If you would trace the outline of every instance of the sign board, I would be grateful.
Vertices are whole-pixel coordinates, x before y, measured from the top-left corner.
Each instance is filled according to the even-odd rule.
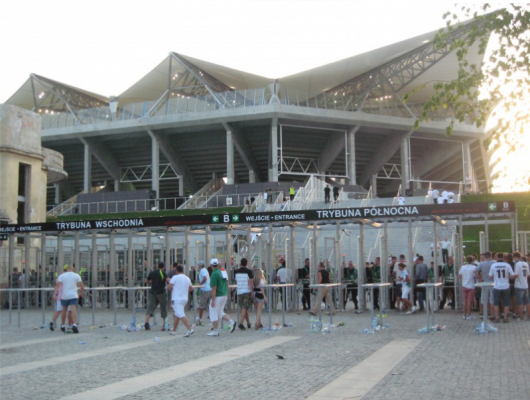
[[[8,235],[6,234],[0,234],[0,241],[4,241],[8,240]]]
[[[348,220],[359,221],[363,219],[378,220],[435,216],[448,217],[462,215],[515,212],[515,203],[511,201],[489,203],[459,203],[435,205],[414,205],[346,208],[311,210],[285,211],[258,213],[240,213],[207,215],[203,214],[184,216],[149,217],[61,222],[38,223],[0,226],[0,234],[54,232],[120,229],[158,227],[169,227],[200,225],[226,225],[230,224],[299,222],[306,222],[332,220]]]

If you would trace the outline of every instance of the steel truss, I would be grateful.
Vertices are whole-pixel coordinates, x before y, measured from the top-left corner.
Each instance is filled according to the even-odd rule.
[[[120,182],[125,183],[143,182],[147,182],[152,181],[152,165],[143,165],[141,166],[133,166],[129,167],[121,168],[120,178]],[[180,177],[171,165],[172,164],[166,163],[168,164],[159,164],[159,180],[170,180],[179,179]]]
[[[107,102],[76,90],[68,86],[35,74],[30,75],[34,106],[32,111],[44,114],[52,114],[64,112],[70,113],[77,122],[83,122],[90,121],[91,115],[98,109],[104,107],[108,109],[109,104]]]
[[[283,124],[279,124],[280,128],[279,143],[277,150],[278,158],[278,175],[286,174],[287,175],[312,176],[312,175],[336,178],[348,178],[348,173],[346,169],[344,175],[338,174],[329,174],[321,170],[319,163],[319,159],[305,157],[285,156],[283,150],[283,127],[290,127],[323,130],[338,132],[344,132],[344,146],[340,151],[344,150],[345,160],[345,168],[347,169],[348,160],[347,145],[347,138],[346,131],[342,129],[319,127],[314,127],[301,125]]]
[[[377,179],[385,179],[400,180],[402,179],[401,170],[401,164],[386,163],[378,173],[377,175]]]
[[[322,93],[308,100],[306,106],[321,108],[333,108],[346,111],[363,111],[369,113],[397,116],[411,117],[416,118],[418,111],[407,105],[398,94],[404,88],[425,72],[451,53],[451,43],[466,37],[471,30],[472,25],[479,22],[475,22],[456,29],[450,34],[446,47],[439,49],[432,41],[406,54]]]

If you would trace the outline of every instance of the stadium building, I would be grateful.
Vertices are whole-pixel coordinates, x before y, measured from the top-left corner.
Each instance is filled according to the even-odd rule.
[[[358,207],[395,207],[398,196],[405,196],[407,206],[432,204],[431,189],[452,192],[455,202],[463,192],[487,192],[489,185],[488,159],[482,144],[488,133],[466,121],[455,124],[451,137],[446,137],[446,128],[454,114],[450,108],[435,112],[414,131],[413,126],[433,92],[433,84],[455,78],[459,67],[456,55],[447,48],[436,48],[433,41],[436,32],[432,32],[323,66],[278,79],[271,79],[173,53],[119,96],[107,98],[33,73],[7,103],[41,116],[41,144],[64,158],[64,164],[47,189],[48,217],[132,211],[157,211],[173,209],[197,209],[231,206],[244,207],[240,213],[251,215],[304,210],[321,210],[318,220],[336,219],[333,223],[296,222],[285,216],[274,224],[256,217],[243,226],[235,219],[226,231],[212,230],[199,218],[179,228],[137,226],[138,221],[92,226],[56,225],[54,236],[27,233],[18,257],[14,240],[9,240],[10,249],[3,258],[4,270],[25,258],[49,273],[66,263],[76,263],[76,269],[98,269],[89,279],[94,285],[123,283],[123,276],[129,274],[128,284],[141,283],[143,274],[159,260],[183,262],[188,267],[216,255],[228,266],[244,255],[271,272],[280,258],[287,259],[292,268],[299,268],[307,256],[314,267],[318,261],[327,261],[334,269],[350,258],[360,265],[378,256],[405,253],[410,260],[417,253],[430,254],[429,244],[450,235],[456,255],[461,251],[461,238],[454,228],[463,219],[426,214],[414,219],[382,210],[363,218],[340,214],[341,210]],[[338,187],[338,202],[324,202],[324,185]],[[477,46],[470,49],[468,62],[481,65],[482,59]],[[34,221],[7,214],[5,218],[10,224],[26,224]],[[452,32],[450,42],[467,36],[466,26]],[[513,208],[499,209],[499,218],[513,218]],[[288,195],[292,185],[295,192],[293,202]],[[337,218],[326,218],[336,208]]]

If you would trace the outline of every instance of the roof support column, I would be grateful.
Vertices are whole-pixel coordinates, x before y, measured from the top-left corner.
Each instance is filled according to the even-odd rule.
[[[61,189],[60,184],[59,182],[54,184],[55,192],[55,196],[54,203],[57,205],[61,203],[61,195],[60,197]]]
[[[226,132],[227,147],[226,151],[227,157],[227,185],[234,185],[234,149],[232,133],[231,129],[227,129]]]
[[[356,167],[355,144],[355,134],[359,128],[359,126],[356,126],[349,129],[347,135],[347,168],[349,179],[349,185],[357,185],[356,174]]]
[[[159,153],[160,155],[159,148],[159,142],[155,137],[151,137],[152,141],[152,161],[151,159],[152,165],[152,190],[155,191],[155,198],[158,199],[159,197]]]
[[[474,173],[472,160],[470,146],[469,142],[464,142],[462,150],[463,152],[463,181],[466,186],[469,185],[469,187],[472,191],[476,191]]]
[[[401,192],[402,196],[406,194],[406,190],[409,189],[410,175],[410,136],[406,135],[401,141],[401,148],[400,146],[401,154],[401,164],[402,172],[401,170],[402,181],[401,185],[402,187]]]
[[[92,168],[91,152],[90,147],[86,142],[84,145],[84,187],[83,192],[86,193],[90,193],[92,184],[91,182]]]
[[[372,175],[371,184],[372,190],[372,194],[373,196],[377,196],[377,174],[373,174],[375,175]]]
[[[178,193],[180,197],[184,197],[185,196],[184,187],[184,176],[179,176],[179,189]]]

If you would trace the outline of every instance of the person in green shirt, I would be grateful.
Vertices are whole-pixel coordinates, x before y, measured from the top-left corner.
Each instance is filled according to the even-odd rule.
[[[445,304],[450,294],[451,298],[451,309],[454,310],[456,305],[455,298],[455,273],[454,258],[453,256],[449,256],[447,264],[444,265],[442,270],[443,276],[443,297],[440,303],[440,310],[443,310]]]
[[[358,271],[353,262],[354,261],[349,261],[347,269],[345,268],[344,276],[347,287],[344,291],[343,300],[345,309],[350,293],[353,302],[355,306],[355,310],[358,310],[358,301],[357,297],[358,293]]]
[[[206,335],[211,336],[219,336],[218,326],[219,324],[219,319],[223,319],[229,323],[231,333],[235,331],[236,323],[230,317],[230,316],[224,313],[224,308],[227,300],[228,288],[228,275],[226,271],[218,265],[218,260],[214,258],[210,262],[210,266],[212,267],[213,271],[210,278],[211,296],[211,300],[209,310],[209,316],[213,326],[213,330]]]

